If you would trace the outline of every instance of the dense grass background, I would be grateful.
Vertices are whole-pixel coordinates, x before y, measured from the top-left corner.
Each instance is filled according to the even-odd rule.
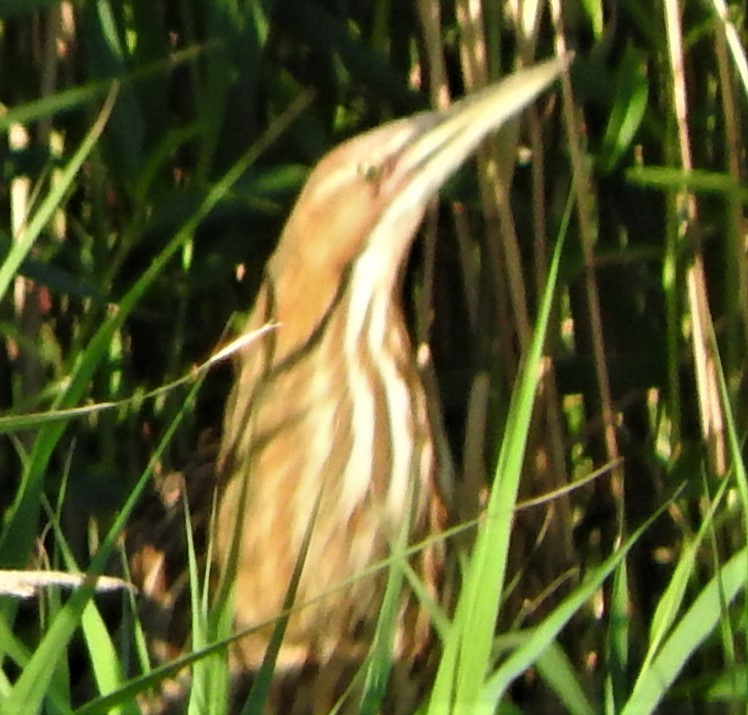
[[[444,654],[428,712],[508,712],[742,712],[748,695],[745,652],[748,490],[742,453],[748,404],[745,375],[748,274],[745,253],[745,133],[742,117],[748,91],[743,3],[631,0],[606,7],[597,0],[515,4],[308,0],[0,1],[0,257],[0,568],[121,573],[121,533],[178,469],[217,431],[232,372],[224,363],[201,370],[249,307],[263,266],[311,164],[338,141],[387,119],[446,102],[535,60],[575,49],[573,70],[447,187],[410,262],[405,291],[417,344],[428,338],[434,358],[450,444],[458,468],[461,517],[489,513],[474,528],[454,619],[441,619]],[[172,673],[152,664],[130,592],[92,603],[88,585],[67,596],[58,587],[40,588],[32,602],[0,595],[1,712],[139,712],[133,697]],[[214,671],[196,672],[196,697],[219,681]],[[192,642],[198,652],[212,637],[196,615]],[[206,612],[193,564],[193,612]]]

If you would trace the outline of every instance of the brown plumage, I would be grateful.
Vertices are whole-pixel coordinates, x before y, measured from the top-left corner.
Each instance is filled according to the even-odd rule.
[[[326,155],[312,171],[269,262],[246,329],[247,333],[273,322],[278,327],[240,351],[236,381],[226,412],[218,469],[221,490],[216,546],[220,566],[236,575],[234,605],[237,628],[267,622],[280,612],[308,529],[313,530],[294,604],[278,659],[276,687],[268,711],[323,713],[334,705],[369,650],[387,582],[387,569],[362,575],[371,566],[387,558],[403,529],[412,545],[443,527],[444,504],[437,483],[437,461],[426,399],[400,306],[399,277],[429,200],[483,138],[531,101],[560,71],[564,61],[553,61],[524,72],[459,102],[445,112],[425,113],[390,123],[349,140]],[[393,689],[403,688],[415,666],[426,660],[432,635],[427,616],[414,594],[404,585],[394,649]],[[261,664],[272,626],[240,640],[235,659],[250,674]],[[444,545],[426,549],[410,563],[436,598]],[[400,690],[385,710],[412,711],[413,701]],[[407,689],[419,692],[414,680]]]

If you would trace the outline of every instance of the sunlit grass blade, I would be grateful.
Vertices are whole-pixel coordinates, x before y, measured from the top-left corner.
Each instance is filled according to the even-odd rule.
[[[723,604],[729,605],[742,593],[746,592],[746,560],[748,556],[748,549],[743,548],[732,556],[702,590],[674,627],[671,634],[662,644],[660,651],[646,670],[641,672],[633,688],[631,695],[621,711],[622,715],[646,715],[655,711],[666,697],[671,686],[690,658],[704,641],[717,627],[723,615]]]
[[[658,602],[650,625],[648,649],[640,670],[643,672],[649,670],[655,657],[660,653],[667,635],[680,616],[687,593],[688,586],[698,566],[698,554],[705,538],[714,528],[714,521],[724,501],[724,497],[729,485],[729,480],[723,480],[717,493],[711,501],[709,508],[704,515],[702,523],[695,537],[689,540],[685,539],[676,565],[667,587]]]
[[[558,641],[554,640],[550,643],[548,648],[540,655],[535,663],[538,672],[543,681],[547,684],[550,690],[555,693],[569,715],[595,715],[597,711],[594,700],[585,689],[575,669],[575,665],[567,655]]]
[[[564,241],[563,232],[556,245],[533,338],[512,398],[504,437],[498,458],[494,482],[484,519],[480,526],[456,609],[455,623],[448,635],[429,709],[430,713],[452,712],[453,706],[470,713],[478,704],[484,678],[490,666],[491,645],[503,588],[514,507],[516,501],[542,355]]]
[[[104,694],[118,690],[125,680],[121,655],[115,645],[97,605],[92,599],[86,605],[81,615],[81,627],[91,664],[95,683],[99,693]],[[56,537],[56,546],[68,571],[74,573],[79,571],[79,567],[68,544],[60,525],[60,511],[63,503],[59,503],[57,513],[50,514],[51,525]],[[138,710],[133,703],[124,703],[112,712],[135,715]],[[122,604],[127,608],[127,584],[122,583],[120,587],[123,592]],[[99,581],[95,588],[101,587]]]
[[[535,662],[555,640],[560,632],[601,587],[604,581],[625,562],[626,556],[639,539],[644,531],[656,520],[667,507],[666,503],[641,526],[610,556],[598,567],[589,573],[580,585],[533,630],[525,643],[514,651],[496,670],[486,682],[481,695],[482,712],[492,713],[511,683]]]

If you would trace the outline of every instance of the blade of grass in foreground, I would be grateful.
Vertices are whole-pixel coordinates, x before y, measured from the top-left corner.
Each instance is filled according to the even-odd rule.
[[[388,580],[367,667],[363,698],[360,706],[359,715],[376,715],[380,710],[381,703],[385,695],[389,678],[392,668],[392,655],[396,636],[398,615],[401,607],[401,598],[405,570],[407,542],[410,529],[410,522],[407,518],[401,526],[397,539],[392,547],[391,555],[393,559],[388,570]],[[413,496],[411,489],[410,500]]]
[[[533,338],[512,397],[504,437],[498,459],[494,482],[484,520],[480,527],[457,606],[455,620],[448,635],[428,711],[432,715],[449,712],[478,713],[482,686],[490,664],[492,642],[504,582],[512,523],[542,357],[565,236],[564,227],[555,248]]]
[[[322,495],[322,488],[320,488],[307,525],[288,588],[285,595],[282,612],[277,621],[266,650],[262,663],[241,711],[241,715],[250,715],[261,712],[270,692],[274,672],[289,620],[296,600],[296,596],[310,545],[314,527],[318,516]]]
[[[716,627],[723,616],[723,604],[729,605],[746,587],[746,572],[745,565],[748,558],[748,548],[743,548],[724,564],[706,586],[674,628],[672,634],[663,643],[658,656],[652,662],[646,671],[641,672],[628,701],[621,711],[621,715],[645,715],[654,711],[664,698],[675,679],[685,666],[689,658]]]
[[[87,604],[82,613],[81,626],[92,666],[93,678],[99,693],[113,692],[121,687],[124,681],[123,668],[117,649],[97,605],[92,601]],[[61,526],[61,514],[65,491],[63,490],[53,513],[50,513],[50,522],[55,534],[55,543],[66,568],[69,573],[78,573],[80,569],[68,544]],[[126,703],[115,711],[117,715],[137,715],[138,710],[134,703]],[[122,587],[127,587],[126,582],[122,582]]]
[[[582,583],[534,629],[526,642],[513,653],[496,671],[486,683],[482,691],[482,709],[471,711],[493,713],[501,698],[513,680],[535,663],[554,642],[561,630],[582,607],[599,589],[608,577],[623,564],[628,553],[644,532],[665,510],[674,497],[672,497],[627,539],[625,543],[592,572],[588,574]]]

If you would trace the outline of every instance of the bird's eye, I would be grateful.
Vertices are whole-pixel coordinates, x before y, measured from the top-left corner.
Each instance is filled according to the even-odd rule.
[[[366,162],[360,162],[356,168],[357,174],[363,179],[368,182],[376,182],[380,177],[382,172],[380,166]]]

